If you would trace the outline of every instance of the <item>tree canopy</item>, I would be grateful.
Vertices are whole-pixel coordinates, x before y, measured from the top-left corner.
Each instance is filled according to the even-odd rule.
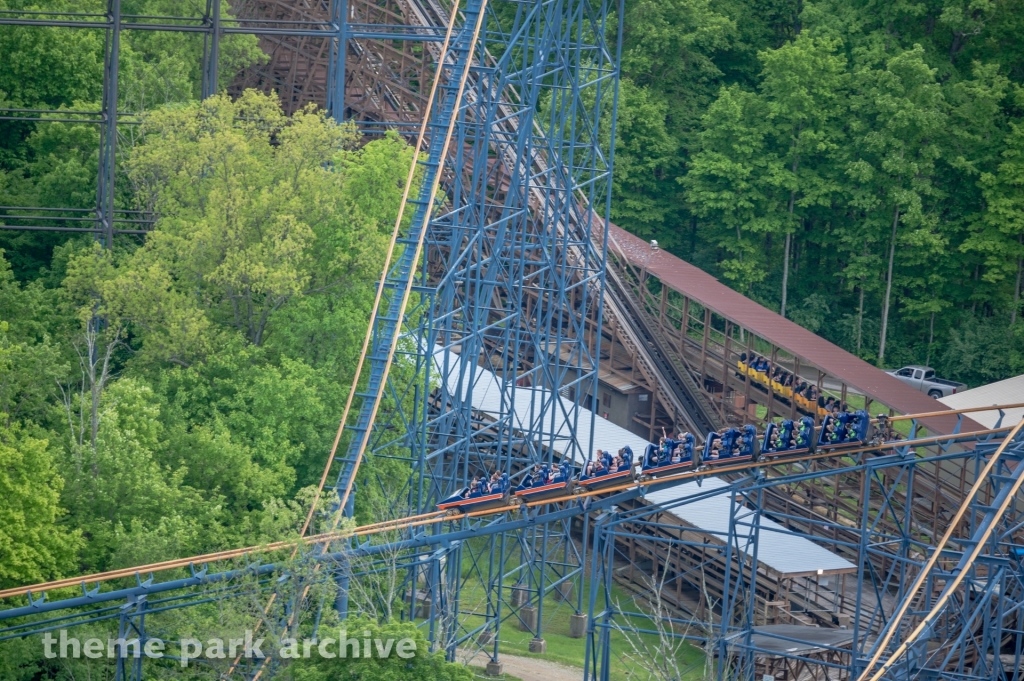
[[[723,279],[726,283],[860,356],[887,366],[931,361],[944,375],[975,384],[1021,371],[1020,271],[1021,262],[1019,158],[1024,57],[1018,41],[1006,38],[1020,29],[1024,7],[1018,0],[988,3],[834,0],[794,4],[739,1],[710,5],[699,0],[654,2],[627,1],[626,32],[613,220]]]

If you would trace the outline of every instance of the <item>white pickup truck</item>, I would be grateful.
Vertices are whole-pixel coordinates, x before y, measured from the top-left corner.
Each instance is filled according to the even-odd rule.
[[[916,365],[910,365],[897,370],[890,370],[886,372],[907,384],[936,399],[954,394],[967,388],[966,384],[936,378],[933,368]]]

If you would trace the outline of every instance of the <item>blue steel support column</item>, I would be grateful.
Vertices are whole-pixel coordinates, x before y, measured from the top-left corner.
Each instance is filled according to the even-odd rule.
[[[609,674],[610,655],[609,644],[609,634],[611,625],[613,604],[611,596],[611,588],[614,578],[614,514],[610,512],[598,516],[593,524],[593,535],[591,551],[589,600],[585,647],[584,668],[584,681],[607,681]],[[603,607],[599,608],[598,601],[599,596],[604,596]]]
[[[764,508],[764,488],[759,488],[754,491],[754,498],[750,501],[754,509],[749,511],[753,517],[753,521],[750,525],[750,531],[747,548],[750,558],[750,582],[746,586],[746,602],[745,622],[743,623],[742,642],[743,658],[738,663],[739,672],[752,678],[755,672],[752,636],[754,632],[757,594],[758,566],[758,551],[760,543],[760,529],[762,513]],[[743,579],[742,561],[741,563],[740,578]],[[746,552],[740,552],[741,562]]]
[[[542,528],[538,528],[541,533],[541,546],[539,558],[538,585],[537,614],[534,635],[535,639],[542,639],[543,605],[544,603],[547,567],[549,534],[549,524],[545,523]],[[536,538],[536,529],[534,535]]]
[[[119,92],[118,88],[121,26],[121,0],[107,0],[107,17],[111,27],[107,29],[105,48],[103,95],[101,107],[101,117],[99,165],[97,189],[97,226],[103,231],[96,234],[106,248],[112,248],[113,242],[115,195],[117,132],[117,119]]]
[[[202,98],[205,99],[219,93],[219,64],[221,29],[221,0],[207,0],[207,7],[204,22],[209,25],[209,31],[204,37],[203,65],[202,78]]]
[[[858,675],[863,667],[863,661],[857,653],[871,629],[870,622],[863,623],[863,618],[859,616],[862,611],[866,583],[869,576],[865,574],[873,569],[871,563],[867,560],[858,561],[855,615],[852,621],[853,629],[853,638],[851,646],[851,672]],[[867,557],[870,533],[869,514],[870,504],[864,503],[861,509],[859,555],[863,557]],[[869,468],[863,472],[862,498],[866,500],[870,499],[872,476],[872,470]]]
[[[334,120],[340,122],[344,121],[344,96],[347,49],[348,0],[332,0],[330,9],[331,13],[331,22],[337,32],[335,37],[331,39],[330,54],[327,82],[327,110]]]
[[[348,558],[343,556],[338,562],[335,574],[335,580],[337,587],[335,599],[335,607],[340,619],[346,619],[348,612],[349,605],[350,571],[351,567]],[[353,485],[352,492],[348,497],[344,511],[344,516],[351,519],[354,514],[354,502],[356,494],[356,486]],[[350,550],[352,546],[352,538],[345,540],[346,547]]]
[[[724,681],[729,668],[731,625],[733,617],[733,589],[729,587],[732,583],[734,539],[735,535],[737,505],[733,502],[730,506],[729,523],[729,535],[725,537],[726,547],[724,554],[724,569],[721,614],[717,645],[718,665],[718,681]],[[741,582],[743,578],[741,569],[739,579]]]
[[[144,657],[144,649],[147,639],[145,627],[145,617],[147,606],[147,596],[131,596],[121,610],[119,619],[118,636],[114,650],[116,655],[115,676],[116,681],[144,681],[142,665]]]

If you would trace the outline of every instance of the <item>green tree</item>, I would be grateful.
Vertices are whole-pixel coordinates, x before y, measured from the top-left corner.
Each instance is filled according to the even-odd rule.
[[[942,193],[932,182],[935,163],[942,150],[934,139],[941,134],[946,121],[945,101],[933,69],[926,64],[923,47],[918,46],[885,60],[883,64],[866,63],[858,67],[854,75],[855,93],[851,100],[854,117],[852,127],[855,159],[847,170],[851,180],[871,188],[857,196],[853,205],[866,213],[865,228],[880,232],[886,222],[890,225],[885,283],[882,306],[878,361],[881,366],[884,361],[893,289],[893,275],[898,244],[902,242],[917,249],[919,253],[940,251],[944,243],[933,229],[936,219],[925,201]],[[901,224],[908,226],[908,233],[901,235],[898,230]]]
[[[691,161],[689,173],[680,180],[687,191],[687,200],[694,214],[717,226],[712,233],[717,247],[730,257],[721,262],[724,273],[740,290],[748,290],[754,283],[762,280],[766,273],[755,247],[748,235],[751,224],[762,211],[766,198],[762,179],[767,173],[765,110],[755,94],[734,86],[723,90],[704,118],[705,129],[700,136],[700,150]]]
[[[82,552],[82,567],[87,570],[100,570],[109,567],[112,554],[130,538],[130,531],[144,531],[157,529],[166,517],[177,514],[190,517],[212,530],[193,533],[204,538],[204,543],[188,547],[193,553],[214,542],[218,533],[214,531],[216,507],[204,505],[197,493],[181,484],[187,471],[160,466],[156,452],[163,447],[163,430],[160,421],[160,406],[152,389],[138,380],[123,378],[111,384],[104,394],[100,417],[101,424],[95,445],[74,446],[62,463],[66,481],[63,500],[76,527],[81,529],[86,542]],[[173,557],[157,555],[154,559]]]
[[[45,422],[59,381],[66,374],[67,366],[57,344],[53,342],[46,325],[38,317],[41,311],[51,309],[55,297],[38,283],[22,285],[15,281],[13,271],[0,250],[0,414],[4,415],[5,425],[9,427],[15,422],[30,422],[38,424]]]
[[[980,180],[986,205],[979,230],[964,244],[964,248],[980,251],[985,255],[986,272],[984,276],[990,281],[1012,280],[1012,302],[1010,306],[1010,326],[1015,325],[1019,311],[1022,270],[1024,266],[1024,124],[1011,124],[1011,132],[1006,138],[1006,147],[996,171],[982,174]]]
[[[657,238],[664,248],[677,249],[682,245],[678,224],[688,219],[677,180],[684,171],[688,141],[699,129],[701,117],[713,100],[723,74],[713,57],[729,47],[736,32],[735,21],[707,0],[630,0],[625,7],[622,65],[628,76],[621,81],[619,91],[614,185],[613,220],[645,238]]]
[[[186,366],[209,355],[219,335],[229,328],[260,347],[275,333],[274,316],[299,299],[320,295],[342,300],[364,301],[381,267],[387,223],[394,219],[400,194],[398,167],[410,160],[405,146],[393,136],[355,150],[357,136],[352,126],[340,126],[312,108],[284,118],[278,101],[250,90],[237,101],[218,96],[192,106],[167,109],[153,114],[144,129],[145,141],[137,146],[128,165],[140,207],[161,214],[153,235],[121,265],[102,293],[111,314],[127,320],[143,333],[141,353],[151,361],[168,361]]]
[[[5,588],[57,578],[74,571],[75,555],[81,544],[81,535],[76,531],[66,532],[54,530],[65,514],[59,503],[64,482],[58,472],[47,440],[30,437],[20,426],[0,424],[0,587]],[[0,348],[0,362],[4,352]]]
[[[463,665],[447,662],[441,652],[431,652],[422,631],[413,623],[379,623],[363,618],[350,618],[340,623],[339,628],[352,637],[368,638],[385,642],[390,639],[396,643],[402,639],[411,639],[415,645],[415,655],[407,660],[400,657],[393,651],[386,658],[376,654],[355,659],[325,659],[317,656],[296,661],[282,672],[282,678],[291,678],[297,681],[412,681],[471,681],[474,677],[473,673]]]
[[[813,207],[829,207],[839,187],[831,173],[833,158],[842,144],[839,121],[840,105],[844,98],[847,77],[845,58],[836,52],[840,46],[836,41],[813,38],[803,33],[793,42],[773,51],[763,53],[764,71],[760,92],[771,137],[770,145],[765,150],[768,155],[765,193],[783,196],[769,201],[756,221],[758,231],[784,235],[780,314],[786,316],[792,238],[796,229],[808,219],[807,211]]]

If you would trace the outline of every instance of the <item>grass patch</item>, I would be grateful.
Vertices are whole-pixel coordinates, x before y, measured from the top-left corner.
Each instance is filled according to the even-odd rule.
[[[518,630],[519,620],[515,617],[507,618],[501,625],[499,641],[499,653],[542,659],[577,668],[583,668],[586,651],[586,638],[576,639],[569,636],[571,615],[576,611],[568,603],[557,601],[552,595],[544,599],[542,618],[542,635],[546,642],[546,652],[542,654],[530,653],[529,646],[533,633]],[[636,665],[624,655],[633,654],[632,646],[621,632],[612,631],[610,635],[611,650],[609,676],[612,681],[626,681],[637,673]],[[678,659],[679,668],[687,670],[680,681],[696,681],[703,678],[705,654],[697,648],[689,645],[684,645],[679,648]],[[484,600],[482,588],[478,585],[466,584],[462,590],[460,602],[464,612],[482,609]],[[640,610],[639,606],[631,603],[629,593],[614,585],[612,598],[628,609]],[[482,616],[471,615],[464,618],[465,626],[471,630],[485,623]],[[656,645],[657,637],[653,635],[629,634],[641,638],[652,648]],[[651,628],[647,622],[637,621],[634,626],[638,628]],[[624,622],[620,622],[625,629],[629,628]]]

